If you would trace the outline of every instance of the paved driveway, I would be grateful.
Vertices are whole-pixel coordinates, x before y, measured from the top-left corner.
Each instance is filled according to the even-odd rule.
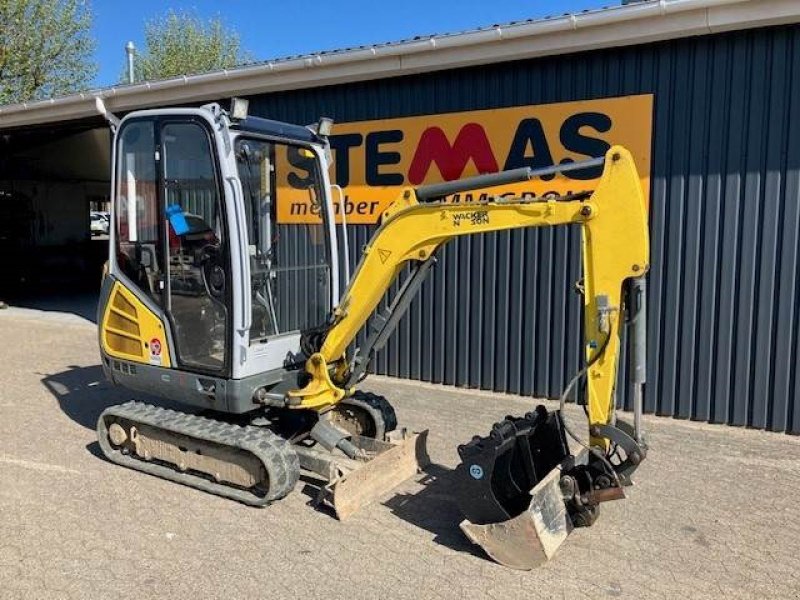
[[[532,406],[531,400],[378,378],[369,379],[366,387],[394,399],[402,423],[412,428],[431,428],[430,451],[434,463],[427,474],[342,523],[305,505],[309,497],[300,489],[268,509],[253,509],[109,464],[97,455],[93,428],[97,415],[106,406],[132,397],[102,382],[94,328],[83,320],[11,310],[0,312],[0,594],[0,598],[348,598],[646,598],[794,598],[800,596],[800,438],[646,417],[652,448],[628,500],[604,505],[600,521],[592,528],[575,532],[551,563],[533,572],[510,571],[487,560],[465,540],[456,526],[461,517],[448,496],[450,473],[457,461],[455,447],[506,414],[520,414]]]

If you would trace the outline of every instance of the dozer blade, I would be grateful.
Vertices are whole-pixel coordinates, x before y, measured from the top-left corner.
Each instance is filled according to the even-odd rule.
[[[460,528],[471,541],[483,548],[487,555],[500,564],[514,569],[529,570],[549,561],[574,528],[559,486],[562,470],[561,465],[551,470],[530,492],[531,501],[527,509],[515,517],[501,522],[485,524],[475,524],[466,519],[460,523]]]
[[[337,457],[333,458],[323,456],[321,451],[297,446],[302,468],[322,475],[325,468],[329,471],[329,482],[321,488],[316,503],[332,507],[338,519],[343,520],[392,490],[415,475],[431,462],[427,452],[427,430],[417,433],[410,433],[404,430],[388,433],[387,442],[356,435],[350,436],[350,441],[369,458],[364,461]]]

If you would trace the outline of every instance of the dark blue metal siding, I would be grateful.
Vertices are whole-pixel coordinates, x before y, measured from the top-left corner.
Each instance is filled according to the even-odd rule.
[[[646,410],[657,414],[800,433],[799,323],[800,133],[800,26],[790,26],[693,38],[662,43],[254,97],[250,109],[260,115],[293,122],[313,122],[323,113],[342,122],[650,93],[655,95],[651,203],[652,263],[649,292],[649,379],[646,391]],[[442,251],[439,265],[374,367],[378,372],[436,382],[538,396],[557,396],[580,363],[580,299],[570,290],[580,271],[579,231],[567,228],[488,235],[454,242]],[[367,242],[369,227],[351,227],[355,249]],[[628,405],[629,389],[622,375],[618,393],[620,404]]]

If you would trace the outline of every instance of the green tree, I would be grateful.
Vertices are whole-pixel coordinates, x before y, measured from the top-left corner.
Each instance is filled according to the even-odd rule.
[[[144,34],[144,50],[136,55],[134,70],[135,81],[161,79],[176,76],[230,68],[251,61],[250,54],[242,50],[238,33],[234,30],[227,27],[219,17],[212,18],[205,20],[191,13],[169,11],[165,15],[146,22]],[[127,69],[125,69],[122,81],[127,81]]]
[[[94,50],[94,41],[90,34],[92,19],[91,8],[86,0],[0,0],[0,105],[4,104],[49,98],[85,89],[96,75],[97,67],[91,58]]]

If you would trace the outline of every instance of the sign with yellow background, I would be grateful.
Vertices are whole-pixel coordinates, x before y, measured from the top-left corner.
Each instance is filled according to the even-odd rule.
[[[333,161],[330,176],[332,182],[342,187],[347,224],[371,224],[377,222],[382,212],[398,195],[403,186],[416,186],[522,167],[539,168],[602,156],[612,143],[623,145],[633,154],[645,193],[649,198],[653,95],[639,95],[586,101],[429,115],[415,117],[336,124],[330,138]],[[594,189],[603,168],[598,167],[538,178],[531,181],[453,195],[446,200],[453,202],[473,202],[497,195],[521,195],[536,197],[574,193]],[[301,163],[277,170],[287,177],[278,182],[277,215],[279,223],[319,223],[319,207],[313,205],[307,190],[296,189],[288,183],[308,176]],[[338,221],[341,216],[338,194],[333,194]]]

